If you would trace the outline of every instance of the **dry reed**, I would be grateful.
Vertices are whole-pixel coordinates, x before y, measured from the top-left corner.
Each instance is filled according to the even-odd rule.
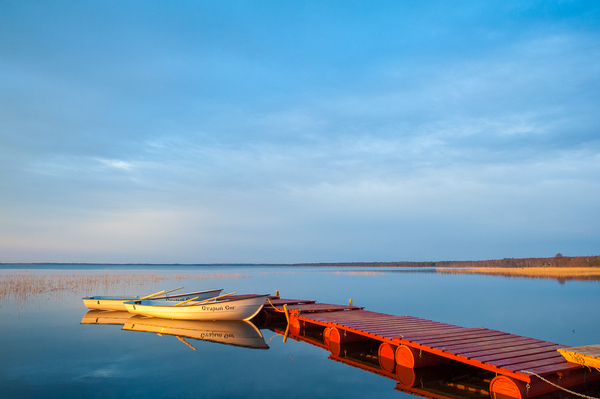
[[[538,267],[516,268],[506,268],[479,268],[457,269],[436,269],[436,273],[449,274],[479,274],[512,277],[542,278],[564,280],[575,280],[588,281],[593,280],[597,281],[600,280],[600,268],[592,268],[586,267],[576,268],[554,267]]]
[[[12,297],[16,300],[22,302],[32,297],[46,294],[53,295],[76,292],[88,294],[94,291],[101,291],[105,294],[119,290],[127,291],[149,285],[153,286],[163,282],[195,279],[199,280],[227,278],[240,278],[249,276],[236,273],[189,273],[185,274],[135,273],[82,273],[62,274],[58,273],[46,274],[38,274],[25,271],[26,272],[0,274],[0,300]],[[140,294],[135,291],[129,294]]]

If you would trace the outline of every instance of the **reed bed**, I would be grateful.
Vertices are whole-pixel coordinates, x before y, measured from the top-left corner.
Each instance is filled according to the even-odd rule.
[[[55,296],[67,293],[77,292],[86,295],[92,293],[123,293],[129,290],[134,290],[143,287],[153,287],[160,283],[185,280],[203,280],[227,278],[237,279],[247,277],[247,275],[236,273],[180,273],[172,274],[150,273],[79,273],[63,274],[59,273],[45,274],[26,272],[0,274],[0,300],[13,297],[16,301],[23,302],[33,297],[44,295],[50,295]],[[129,294],[139,293],[136,291]]]
[[[600,268],[593,267],[575,267],[571,268],[561,267],[537,267],[515,268],[504,268],[478,268],[456,269],[450,269],[440,268],[436,269],[436,273],[449,274],[479,274],[500,276],[509,277],[517,277],[540,278],[564,280],[600,281]]]

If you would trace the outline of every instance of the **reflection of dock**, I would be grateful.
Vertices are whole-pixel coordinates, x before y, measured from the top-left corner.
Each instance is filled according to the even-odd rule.
[[[600,378],[600,371],[567,362],[557,350],[566,347],[558,344],[484,328],[468,328],[407,316],[394,316],[381,313],[366,311],[359,307],[322,304],[309,301],[292,303],[281,300],[281,304],[272,301],[272,305],[265,306],[263,313],[272,314],[284,312],[284,303],[289,315],[289,332],[292,338],[307,340],[307,336],[318,334],[323,340],[312,340],[314,344],[331,350],[334,360],[345,358],[349,348],[370,344],[378,347],[375,356],[379,362],[379,374],[393,375],[398,367],[417,370],[447,363],[451,365],[463,364],[488,373],[494,378],[488,383],[488,390],[493,397],[521,398],[538,396],[559,389],[545,381],[566,388]],[[409,387],[401,386],[400,390],[406,391]]]
[[[314,330],[303,330],[298,334],[290,333],[287,338],[308,343],[323,348],[329,348],[331,353],[328,359],[387,378],[396,382],[395,390],[418,396],[434,399],[486,399],[490,397],[488,387],[493,374],[465,364],[446,364],[415,369],[398,366],[394,366],[391,371],[383,368],[381,364],[381,359],[378,355],[378,343],[374,341],[366,341],[343,344],[325,344],[326,337]],[[284,330],[274,329],[281,334],[285,334]]]

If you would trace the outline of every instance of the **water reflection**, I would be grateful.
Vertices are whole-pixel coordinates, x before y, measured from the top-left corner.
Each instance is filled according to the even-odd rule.
[[[260,330],[251,321],[204,321],[176,320],[142,316],[120,311],[105,311],[91,310],[84,315],[81,324],[102,324],[123,325],[122,330],[131,331],[155,333],[160,336],[167,335],[175,336],[192,349],[196,350],[194,345],[184,340],[183,337],[199,340],[256,349],[269,349]]]
[[[81,324],[92,324],[115,325],[123,325],[128,319],[132,317],[132,314],[126,311],[113,311],[95,310],[91,310],[86,313],[81,321]]]
[[[321,348],[289,338],[285,344],[273,331],[273,317],[266,317],[262,324],[254,320],[269,346],[270,350],[255,350],[179,336],[198,349],[194,352],[174,336],[140,332],[122,332],[123,325],[133,315],[112,313],[90,313],[88,323],[107,325],[101,326],[79,324],[87,310],[81,305],[81,297],[86,296],[87,287],[78,286],[56,296],[46,291],[30,297],[27,307],[15,306],[16,296],[5,293],[0,302],[0,323],[2,327],[0,379],[1,398],[94,398],[117,397],[138,398],[156,396],[168,398],[197,397],[201,386],[202,397],[222,397],[256,399],[272,397],[302,398],[317,397],[356,399],[368,397],[376,398],[417,399],[418,395],[451,397],[452,384],[463,385],[469,379],[444,379],[436,373],[423,376],[420,369],[414,372],[414,377],[398,374],[393,362],[391,374],[378,364],[382,359],[375,350],[345,358],[343,348],[336,361],[320,336]],[[548,280],[461,275],[443,275],[430,271],[404,271],[384,270],[386,275],[328,274],[333,268],[227,267],[139,267],[105,266],[89,267],[80,265],[67,270],[37,270],[42,274],[105,273],[139,272],[164,274],[183,273],[240,273],[250,277],[208,281],[192,279],[175,284],[170,279],[156,283],[151,281],[130,288],[111,286],[107,294],[126,292],[137,294],[151,293],[166,287],[184,285],[192,290],[210,288],[216,284],[228,291],[273,292],[278,288],[287,298],[305,298],[327,303],[346,303],[351,297],[355,304],[377,312],[400,315],[408,314],[442,322],[469,327],[479,326],[573,346],[597,343],[600,323],[594,312],[600,305],[597,283],[568,282],[564,285]],[[277,314],[282,321],[281,334],[286,330],[285,315]],[[103,294],[104,286],[92,288],[92,294]],[[576,398],[563,392],[562,398]],[[600,397],[597,391],[589,396]]]
[[[428,367],[414,368],[404,367],[397,365],[381,352],[381,343],[376,340],[366,340],[358,342],[350,342],[342,344],[328,340],[327,329],[309,328],[298,331],[292,329],[284,332],[284,328],[271,328],[276,332],[292,340],[305,342],[324,349],[330,352],[328,359],[396,381],[395,390],[417,396],[433,399],[490,399],[489,386],[496,374],[467,364],[456,362],[434,365]],[[600,380],[570,388],[570,389],[592,398],[600,396]],[[578,397],[562,391],[556,391],[551,393],[534,397],[538,399],[573,399]],[[513,399],[508,397],[503,397],[494,393],[495,399]]]

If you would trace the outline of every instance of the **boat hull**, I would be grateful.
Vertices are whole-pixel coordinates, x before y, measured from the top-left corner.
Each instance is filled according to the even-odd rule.
[[[97,310],[127,311],[124,302],[141,299],[141,296],[93,296],[83,298],[84,305],[89,309]],[[213,290],[209,290],[166,296],[163,295],[155,297],[154,300],[178,301],[184,301],[193,298],[197,296],[199,300],[209,299],[219,295],[223,289],[215,289]]]
[[[139,315],[133,315],[129,314],[130,318],[124,323],[123,330],[149,332],[164,335],[171,335],[179,337],[184,337],[230,345],[261,349],[269,349],[260,331],[251,321],[232,320],[226,321],[213,321],[181,320],[165,319],[153,317],[149,318]]]
[[[125,307],[130,313],[167,319],[188,320],[249,320],[258,314],[264,305],[267,295],[253,295],[242,299],[226,300],[219,300],[215,302],[197,305],[183,306],[174,306],[163,301],[141,300],[131,301],[125,302]]]
[[[83,317],[80,324],[87,324],[110,325],[124,325],[131,317],[130,313],[126,311],[116,311],[94,310],[89,310]]]

